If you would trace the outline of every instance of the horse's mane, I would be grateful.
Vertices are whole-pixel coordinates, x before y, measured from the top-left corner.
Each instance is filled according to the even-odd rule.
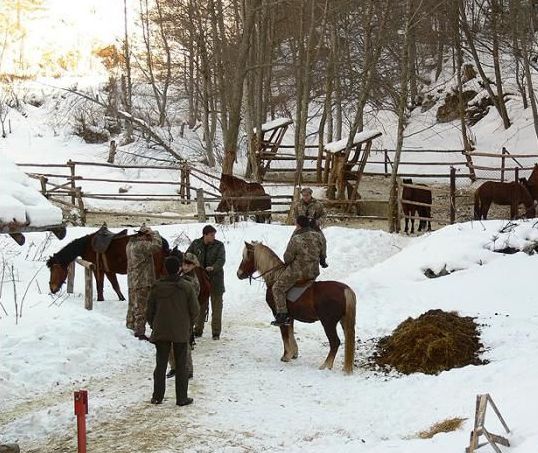
[[[75,260],[77,257],[82,255],[88,244],[91,235],[87,235],[80,238],[74,240],[68,244],[52,256],[47,260],[46,265],[50,268],[54,264],[59,264],[65,266]]]
[[[279,264],[283,264],[282,260],[278,256],[274,251],[267,246],[259,242],[253,242],[254,258],[256,267],[261,273],[265,272],[270,269],[273,268]]]

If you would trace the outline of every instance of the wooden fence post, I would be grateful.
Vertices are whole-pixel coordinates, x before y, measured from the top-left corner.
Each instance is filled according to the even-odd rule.
[[[73,206],[76,206],[76,195],[75,174],[75,165],[73,161],[70,158],[66,164],[70,169],[71,187],[71,202]]]
[[[519,167],[515,167],[514,170],[514,172],[515,182],[519,182]]]
[[[111,140],[109,148],[109,153],[108,157],[107,162],[111,164],[114,164],[115,157],[117,150],[117,146],[115,140]]]
[[[88,311],[93,309],[93,263],[91,266],[85,267],[85,307]]]
[[[86,212],[83,201],[81,187],[76,187],[75,190],[75,194],[79,211],[80,213],[80,217],[82,226],[86,226]]]
[[[197,189],[196,193],[197,193],[196,197],[197,203],[197,211],[198,221],[201,222],[206,222],[207,218],[205,210],[204,197],[203,193],[203,189]]]
[[[190,168],[188,164],[186,164],[185,167],[185,177],[186,191],[186,195],[188,200],[191,200],[190,185]]]
[[[47,198],[48,198],[46,185],[49,179],[42,175],[40,175],[39,180],[40,178],[41,188],[41,193]]]
[[[450,223],[453,224],[455,223],[456,213],[456,170],[453,166],[450,169],[450,194],[449,198],[450,202]]]
[[[389,176],[388,171],[388,151],[386,148],[384,151],[384,176],[387,177]]]
[[[505,170],[505,163],[507,151],[505,147],[502,148],[501,167],[501,182],[504,182]]]
[[[75,270],[76,269],[75,264],[75,260],[68,265],[67,286],[67,293],[72,294],[73,294],[74,290],[74,286]]]

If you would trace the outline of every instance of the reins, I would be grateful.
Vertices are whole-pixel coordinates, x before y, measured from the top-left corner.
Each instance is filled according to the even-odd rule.
[[[255,277],[251,274],[249,277],[249,284],[251,284],[252,280],[258,280],[263,277],[263,276],[280,268],[284,268],[288,266],[284,263],[280,263],[275,266]]]

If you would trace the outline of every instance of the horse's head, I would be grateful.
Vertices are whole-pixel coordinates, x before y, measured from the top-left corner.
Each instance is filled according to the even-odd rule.
[[[58,259],[54,255],[45,263],[50,270],[49,288],[52,294],[56,294],[61,288],[63,284],[67,278],[68,272],[68,268],[67,264],[60,263]]]
[[[242,280],[251,277],[257,271],[254,256],[254,243],[249,243],[245,242],[245,247],[243,250],[243,255],[242,260],[237,271],[237,277]]]

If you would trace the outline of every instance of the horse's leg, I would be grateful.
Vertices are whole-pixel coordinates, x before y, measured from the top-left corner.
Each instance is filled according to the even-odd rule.
[[[290,344],[292,352],[292,359],[297,359],[299,354],[298,347],[295,336],[294,331],[294,323],[292,319],[290,326],[289,325],[290,335]]]
[[[483,220],[487,220],[487,216],[491,205],[491,201],[487,201],[482,204],[481,213],[481,217]]]
[[[410,234],[414,234],[414,217],[412,217],[411,220],[411,227]],[[411,214],[414,216],[415,214],[416,213]]]
[[[95,278],[96,282],[97,297],[97,301],[104,301],[103,291],[104,281],[104,271],[100,270],[99,271],[95,270],[94,273]]]
[[[121,291],[117,278],[116,274],[112,272],[106,272],[105,274],[108,279],[112,285],[112,286],[116,293],[120,301],[124,301],[126,300]]]
[[[510,206],[510,219],[513,220],[517,217],[518,211],[518,203],[514,201],[513,201]]]
[[[292,344],[291,337],[293,333],[291,326],[280,326],[281,334],[284,348],[284,352],[280,360],[284,362],[289,362],[293,357],[293,352],[291,344]]]
[[[330,345],[330,350],[328,355],[326,359],[319,369],[322,370],[326,368],[332,369],[337,352],[339,347],[341,343],[336,328],[337,324],[338,323],[332,320],[320,319],[323,326]]]
[[[408,227],[409,219],[406,214],[405,221],[405,226],[404,231],[407,235],[408,233]]]

